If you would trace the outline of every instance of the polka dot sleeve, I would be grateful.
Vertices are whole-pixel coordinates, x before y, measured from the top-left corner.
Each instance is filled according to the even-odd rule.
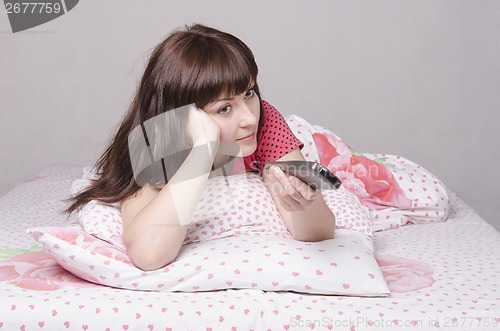
[[[303,144],[293,133],[283,117],[276,108],[265,101],[262,101],[263,111],[263,115],[264,117],[256,151],[253,153],[247,161],[255,164],[258,169],[262,171],[267,162],[274,161],[287,154],[297,147],[302,148]]]

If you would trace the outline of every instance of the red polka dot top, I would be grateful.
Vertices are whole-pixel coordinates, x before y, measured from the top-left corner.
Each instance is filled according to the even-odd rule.
[[[267,102],[262,99],[263,115],[263,119],[260,134],[258,138],[257,147],[254,153],[248,156],[244,157],[245,168],[247,171],[258,170],[262,171],[267,162],[274,161],[285,155],[297,147],[302,148],[303,144],[293,133],[283,117],[278,110]]]

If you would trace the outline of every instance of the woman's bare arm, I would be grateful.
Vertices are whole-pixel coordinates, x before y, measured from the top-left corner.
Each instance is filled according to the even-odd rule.
[[[178,254],[186,235],[188,227],[208,179],[218,149],[220,132],[217,126],[204,111],[194,108],[189,110],[189,133],[195,142],[192,149],[182,165],[168,182],[161,190],[148,187],[144,187],[134,196],[122,202],[123,237],[127,252],[132,262],[138,267],[144,270],[152,270],[160,268],[174,261]]]
[[[138,194],[122,202],[123,237],[127,252],[132,262],[138,267],[144,270],[152,270],[160,268],[174,261],[177,256],[187,232],[187,226],[190,222],[207,181],[212,166],[213,158],[208,152],[206,148],[193,149],[181,167],[165,187],[160,190],[148,187],[142,188]],[[193,171],[193,163],[199,169]]]
[[[272,197],[276,204],[284,222],[294,239],[302,241],[310,241],[312,242],[330,239],[334,238],[335,226],[335,216],[326,204],[320,191],[315,191],[297,178],[293,177],[291,179],[280,170],[275,174],[268,174],[264,172],[263,176]],[[279,159],[277,161],[298,160],[304,160],[299,148],[297,148]]]

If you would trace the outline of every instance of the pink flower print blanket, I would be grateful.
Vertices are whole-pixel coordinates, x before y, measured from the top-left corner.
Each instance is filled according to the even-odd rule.
[[[441,181],[428,171],[419,165],[400,156],[380,154],[369,154],[356,152],[331,131],[317,125],[312,125],[295,114],[286,118],[288,124],[294,133],[304,144],[302,152],[307,160],[319,162],[333,172],[342,182],[343,186],[356,196],[364,206],[368,207],[373,223],[373,231],[379,231],[397,227],[407,224],[442,222],[447,219],[449,208],[449,196],[448,191]]]

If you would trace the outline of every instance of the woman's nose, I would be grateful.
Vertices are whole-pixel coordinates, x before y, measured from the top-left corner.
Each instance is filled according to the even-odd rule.
[[[259,112],[255,114],[252,110],[246,103],[242,103],[240,106],[239,112],[238,112],[240,117],[239,119],[239,123],[240,127],[253,126],[257,124],[258,120]]]

